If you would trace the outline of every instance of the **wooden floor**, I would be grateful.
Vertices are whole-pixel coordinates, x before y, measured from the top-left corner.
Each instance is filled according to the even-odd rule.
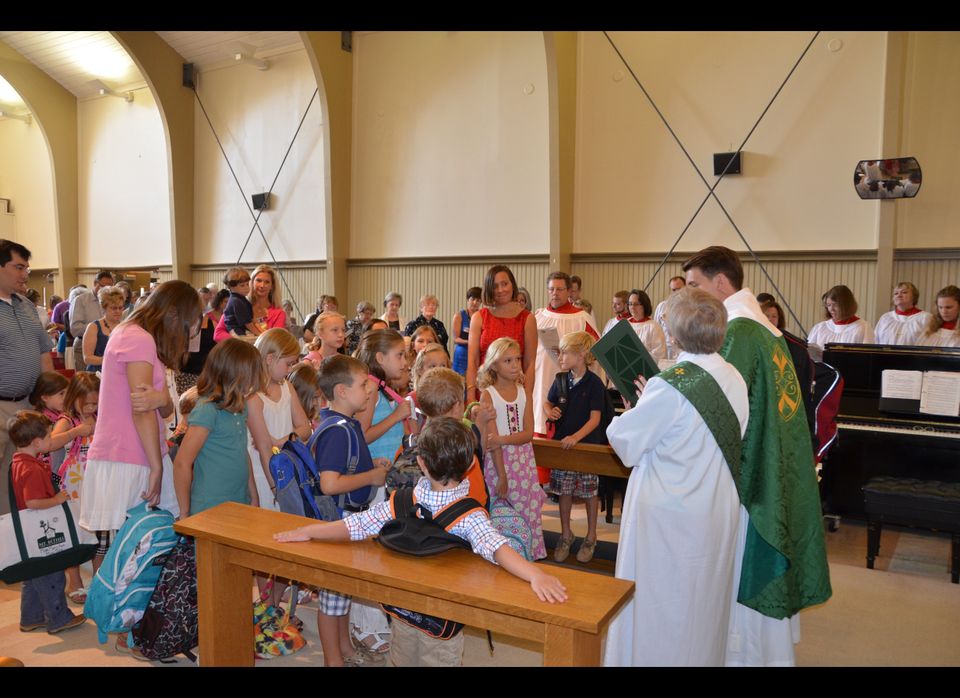
[[[834,595],[829,602],[801,613],[802,638],[795,651],[798,666],[960,666],[960,586],[949,583],[949,537],[944,534],[885,528],[876,570],[865,569],[866,526],[844,520],[838,532],[826,534]],[[142,663],[98,643],[93,624],[55,636],[19,633],[19,585],[0,585],[0,654],[18,657],[28,666],[163,666],[158,663]],[[467,628],[464,661],[466,666],[540,666],[542,646],[494,634],[494,654],[490,653],[484,632]],[[312,603],[297,612],[304,621],[308,647],[291,657],[255,663],[258,668],[274,666],[318,666],[323,664]],[[556,505],[548,504],[543,519],[545,530],[559,531]],[[574,512],[574,532],[581,537],[586,528],[582,507]],[[616,540],[616,527],[603,524],[601,515],[600,540]],[[598,561],[588,567],[602,573],[609,564]],[[172,666],[190,666],[184,659]],[[570,565],[578,564],[571,554]]]

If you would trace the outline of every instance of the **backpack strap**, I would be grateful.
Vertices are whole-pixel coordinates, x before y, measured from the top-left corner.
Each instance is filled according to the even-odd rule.
[[[344,475],[348,476],[355,474],[359,461],[360,450],[357,436],[350,427],[345,418],[339,415],[331,415],[324,418],[308,442],[308,446],[312,459],[318,466],[317,470],[320,471],[316,455],[316,446],[322,434],[329,429],[336,427],[342,428],[346,432],[348,444],[347,465]],[[348,498],[348,492],[333,496],[337,508],[342,509]]]
[[[393,513],[393,518],[403,518],[415,515],[416,508],[416,504],[413,492],[413,488],[408,487],[404,487],[394,491],[390,496],[390,500]]]
[[[475,511],[480,511],[486,513],[486,510],[477,500],[467,497],[456,501],[434,513],[432,516],[422,507],[418,507],[424,519],[431,520],[436,524],[448,532],[460,521],[467,516]]]

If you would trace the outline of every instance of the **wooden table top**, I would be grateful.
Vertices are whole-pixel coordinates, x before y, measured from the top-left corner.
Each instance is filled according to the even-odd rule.
[[[599,633],[633,594],[634,582],[549,565],[545,570],[560,579],[567,589],[569,600],[561,605],[542,602],[536,597],[529,584],[467,550],[452,550],[435,556],[417,557],[390,551],[372,540],[344,543],[319,542],[277,543],[272,537],[274,533],[306,525],[311,519],[234,503],[225,503],[178,522],[175,526],[177,532],[274,559],[287,561],[427,596],[437,597],[482,609],[590,633]]]
[[[532,441],[536,461],[538,466],[617,477],[629,478],[631,470],[623,465],[613,448],[607,445],[577,443],[572,449],[564,449],[559,441],[534,437]]]

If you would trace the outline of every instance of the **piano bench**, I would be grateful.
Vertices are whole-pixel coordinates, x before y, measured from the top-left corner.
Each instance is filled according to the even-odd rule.
[[[863,488],[868,525],[867,568],[873,569],[875,559],[879,552],[880,535],[884,523],[937,530],[951,533],[951,582],[960,584],[960,483],[952,483],[892,477],[874,477]]]

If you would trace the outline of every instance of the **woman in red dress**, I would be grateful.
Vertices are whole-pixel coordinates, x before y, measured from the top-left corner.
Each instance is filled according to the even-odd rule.
[[[468,350],[468,365],[466,377],[468,400],[479,400],[479,394],[476,388],[476,377],[479,368],[482,364],[488,347],[493,341],[502,337],[511,337],[520,344],[525,388],[529,398],[533,387],[535,361],[537,346],[537,326],[533,314],[517,302],[518,288],[513,272],[506,265],[494,265],[487,271],[483,286],[482,301],[485,306],[471,317]]]

